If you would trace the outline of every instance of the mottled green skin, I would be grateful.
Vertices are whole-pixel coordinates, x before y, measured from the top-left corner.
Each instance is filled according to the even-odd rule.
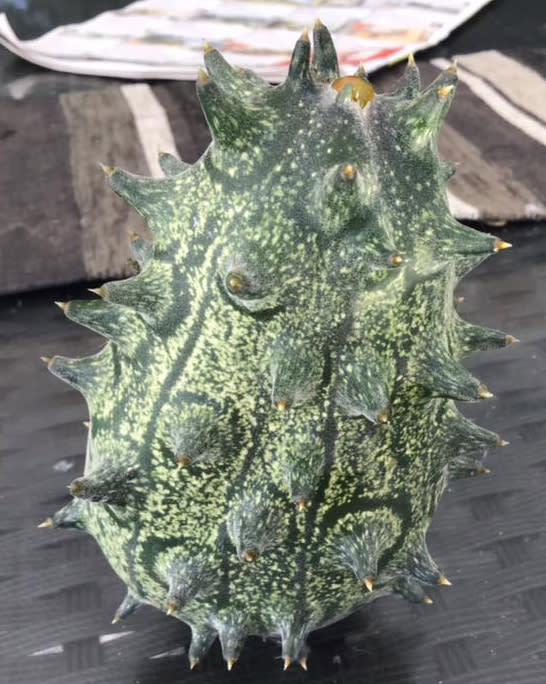
[[[495,238],[460,225],[449,214],[445,191],[447,172],[437,157],[436,135],[452,94],[439,96],[439,87],[456,83],[450,71],[419,96],[417,70],[410,64],[397,94],[377,96],[364,107],[329,86],[338,69],[328,32],[320,26],[315,30],[316,60],[309,73],[309,42],[298,40],[287,82],[274,89],[249,73],[232,70],[213,49],[204,56],[211,79],[201,75],[198,90],[215,140],[200,161],[188,168],[165,156],[166,179],[142,179],[118,170],[109,171],[111,186],[146,218],[154,237],[153,248],[140,239],[133,244],[142,270],[135,278],[102,287],[103,300],[70,303],[66,315],[113,340],[95,356],[76,361],[54,356],[50,369],[82,390],[91,414],[85,486],[75,486],[75,504],[53,518],[56,525],[77,523],[93,535],[132,595],[119,616],[145,601],[192,625],[191,662],[203,656],[218,632],[226,660],[236,660],[246,634],[280,635],[285,658],[304,659],[306,634],[393,590],[415,600],[423,600],[420,581],[436,583],[441,575],[426,551],[424,536],[451,468],[497,441],[498,437],[461,417],[453,399],[477,400],[479,384],[457,361],[474,350],[505,345],[505,334],[467,325],[453,311],[453,291],[459,278],[495,249]],[[245,282],[242,291],[233,295],[227,284],[233,272]],[[375,422],[380,410],[389,410],[388,423]],[[257,558],[251,563],[242,558],[249,548]],[[123,480],[126,467],[136,467],[129,481]],[[403,264],[391,265],[392,255],[403,255]],[[180,454],[192,462],[178,470]],[[373,577],[372,593],[362,582]]]

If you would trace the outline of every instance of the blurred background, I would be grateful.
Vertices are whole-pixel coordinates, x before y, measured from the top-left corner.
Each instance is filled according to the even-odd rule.
[[[461,315],[468,320],[508,331],[522,341],[503,352],[482,354],[467,366],[495,392],[495,400],[465,407],[465,413],[512,443],[488,456],[490,474],[451,483],[429,533],[429,546],[454,586],[434,594],[434,606],[412,606],[391,597],[374,603],[369,610],[311,635],[310,673],[292,669],[283,675],[275,645],[251,639],[234,671],[226,674],[218,646],[199,671],[189,673],[185,656],[189,635],[185,626],[146,607],[121,626],[109,624],[124,590],[92,539],[70,532],[37,530],[35,524],[67,502],[66,484],[83,470],[86,408],[78,394],[49,375],[38,357],[55,353],[76,356],[96,351],[101,339],[66,320],[52,301],[88,297],[87,288],[132,271],[127,231],[145,231],[135,214],[108,192],[95,162],[115,163],[136,173],[150,173],[149,150],[136,132],[139,118],[127,108],[127,87],[145,89],[167,120],[178,154],[189,163],[199,158],[210,140],[191,81],[132,81],[55,72],[30,64],[0,46],[0,444],[0,683],[5,684],[102,684],[245,681],[252,682],[300,681],[380,684],[542,684],[546,679],[546,507],[544,496],[546,485],[546,225],[545,195],[546,95],[546,10],[543,0],[494,0],[438,45],[417,55],[425,84],[454,56],[459,60],[461,80],[442,143],[443,155],[458,162],[458,174],[452,182],[453,205],[461,220],[513,243],[514,248],[486,261],[460,284]],[[101,0],[0,0],[0,7],[19,39],[37,38],[56,26],[83,21],[130,3]],[[371,78],[378,90],[388,90],[404,68],[399,63],[375,72]],[[318,12],[336,3],[307,3]],[[427,3],[407,0],[408,7]]]

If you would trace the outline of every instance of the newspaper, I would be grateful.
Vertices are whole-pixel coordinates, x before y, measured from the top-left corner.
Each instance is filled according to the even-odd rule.
[[[140,0],[119,10],[105,12],[86,22],[58,27],[37,39],[24,41],[18,39],[4,14],[0,14],[0,43],[14,53],[31,62],[54,70],[82,74],[138,79],[194,79],[198,68],[202,63],[202,47],[204,39],[221,50],[230,63],[251,69],[272,82],[279,82],[285,77],[293,45],[305,26],[312,26],[318,16],[335,36],[342,73],[351,73],[362,63],[369,72],[438,43],[491,0]]]

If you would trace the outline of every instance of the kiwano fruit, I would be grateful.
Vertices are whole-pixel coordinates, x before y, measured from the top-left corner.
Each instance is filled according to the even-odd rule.
[[[146,220],[154,241],[132,236],[139,274],[95,289],[98,299],[59,304],[68,318],[104,336],[109,341],[97,354],[76,360],[59,356],[45,359],[51,372],[83,393],[90,411],[85,473],[70,484],[73,501],[44,522],[43,526],[80,528],[93,536],[129,591],[113,618],[120,621],[142,604],[151,604],[191,626],[190,666],[198,664],[218,636],[229,669],[238,658],[247,634],[279,640],[285,668],[294,662],[307,666],[308,633],[337,620],[391,592],[411,601],[429,602],[424,586],[449,583],[428,552],[424,536],[448,478],[485,470],[480,460],[485,449],[506,444],[497,434],[478,426],[458,412],[455,401],[475,401],[493,396],[484,384],[461,365],[461,359],[477,351],[505,346],[517,340],[506,333],[464,322],[454,309],[454,287],[467,272],[509,243],[456,222],[450,214],[445,189],[454,165],[438,158],[437,138],[457,85],[455,65],[421,91],[418,69],[411,58],[395,93],[377,94],[361,67],[354,76],[340,77],[336,52],[328,29],[317,21],[312,48],[306,31],[296,43],[285,82],[274,87],[250,71],[232,67],[207,43],[196,89],[214,140],[199,161],[190,166],[167,154],[159,156],[165,178],[143,178],[113,167],[102,167],[112,188]]]

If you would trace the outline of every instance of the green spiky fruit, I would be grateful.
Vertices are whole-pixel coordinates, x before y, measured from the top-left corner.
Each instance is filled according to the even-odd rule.
[[[285,666],[296,660],[306,666],[308,632],[340,619],[380,596],[393,593],[414,601],[427,601],[424,585],[448,583],[427,551],[425,533],[449,476],[482,469],[478,455],[490,446],[503,445],[498,435],[475,425],[458,411],[454,403],[492,396],[459,362],[471,352],[510,344],[511,336],[462,321],[452,305],[458,279],[492,253],[510,245],[456,222],[449,213],[445,188],[452,166],[438,159],[437,138],[458,78],[451,67],[421,92],[418,71],[412,59],[396,92],[378,96],[362,71],[340,79],[335,49],[326,27],[316,23],[313,59],[306,32],[296,43],[286,82],[274,88],[251,72],[230,67],[208,44],[196,87],[214,142],[193,167],[162,154],[163,179],[149,179],[105,166],[110,185],[145,218],[153,235],[153,244],[136,237],[132,245],[141,270],[135,277],[101,286],[99,299],[61,305],[69,318],[105,336],[110,342],[93,356],[76,360],[56,356],[48,360],[49,370],[84,393],[91,415],[85,474],[70,485],[74,500],[45,524],[84,529],[94,537],[129,590],[115,617],[121,620],[141,604],[149,603],[191,625],[190,664],[201,660],[217,636],[229,667],[237,660],[247,634],[279,638]]]

